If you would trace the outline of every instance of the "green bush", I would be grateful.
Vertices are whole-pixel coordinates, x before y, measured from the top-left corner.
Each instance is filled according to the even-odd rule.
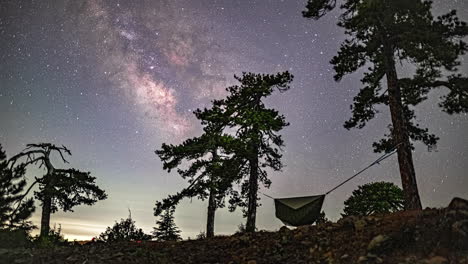
[[[381,214],[395,212],[403,209],[403,191],[397,186],[389,182],[375,182],[360,186],[355,190],[353,192],[351,196],[344,202],[345,206],[343,216],[355,215],[358,216],[364,216],[376,214]]]

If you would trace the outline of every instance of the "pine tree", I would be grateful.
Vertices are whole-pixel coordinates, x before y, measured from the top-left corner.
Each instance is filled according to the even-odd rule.
[[[176,241],[181,240],[180,234],[180,231],[175,224],[173,215],[175,210],[174,207],[167,209],[160,217],[160,221],[159,219],[156,223],[157,227],[154,228],[153,234],[157,241]]]
[[[19,229],[29,230],[33,228],[32,222],[26,220],[31,216],[35,209],[33,198],[25,199],[24,187],[26,186],[25,172],[26,172],[24,165],[21,164],[13,168],[9,167],[6,154],[3,150],[0,144],[0,229],[6,229],[10,230]]]
[[[214,227],[215,213],[216,209],[224,206],[224,199],[234,180],[237,174],[235,161],[230,159],[230,154],[233,143],[235,140],[232,136],[222,133],[222,124],[216,123],[206,123],[203,119],[201,123],[205,124],[204,133],[199,137],[189,139],[178,145],[171,145],[163,144],[161,150],[157,150],[156,153],[163,162],[163,168],[169,172],[173,169],[181,166],[182,161],[187,161],[191,163],[188,169],[177,169],[182,178],[187,179],[190,185],[175,195],[171,195],[162,201],[156,203],[155,212],[156,217],[163,211],[175,206],[183,197],[197,197],[203,200],[208,198],[207,222],[206,233],[207,237],[214,237]],[[198,110],[194,112],[198,118],[204,111]]]
[[[73,207],[81,204],[92,205],[96,202],[107,198],[105,191],[99,188],[95,183],[96,178],[91,176],[89,172],[84,172],[74,169],[58,169],[51,163],[51,153],[57,153],[64,163],[68,163],[64,156],[64,154],[71,155],[71,151],[64,146],[59,147],[49,143],[40,143],[38,144],[28,144],[25,150],[14,156],[9,160],[8,165],[12,169],[19,160],[23,159],[26,161],[21,165],[24,167],[37,164],[45,169],[45,173],[42,177],[36,178],[34,182],[30,185],[29,190],[36,184],[39,183],[39,191],[34,192],[35,196],[42,204],[41,229],[40,236],[48,236],[50,228],[50,215],[61,209],[64,211],[72,211]]]
[[[435,19],[431,13],[432,1],[412,0],[345,0],[342,6],[344,12],[340,17],[338,24],[349,37],[342,44],[338,53],[331,61],[336,72],[335,80],[339,81],[347,74],[352,73],[365,66],[370,66],[362,79],[363,87],[354,99],[351,119],[344,124],[345,128],[363,128],[369,120],[373,119],[378,112],[376,105],[389,105],[391,118],[390,133],[383,139],[373,144],[375,152],[387,151],[396,146],[405,200],[405,209],[422,209],[418,191],[412,156],[412,144],[409,140],[420,141],[429,146],[435,145],[438,139],[435,135],[429,133],[428,129],[419,127],[415,119],[414,107],[424,101],[432,88],[448,87],[449,93],[441,98],[440,106],[449,114],[468,112],[468,78],[456,73],[460,64],[459,57],[467,52],[467,46],[463,39],[468,33],[467,24],[458,20],[455,10]],[[309,0],[303,15],[308,18],[318,19],[334,8],[337,0]],[[396,65],[401,65],[411,65],[415,70],[413,76],[403,78]],[[386,91],[382,86],[385,77]]]
[[[245,73],[240,77],[234,76],[240,82],[240,86],[236,85],[226,88],[229,93],[226,99],[213,101],[213,108],[199,113],[201,119],[210,122],[221,122],[229,129],[234,130],[236,135],[235,154],[235,159],[239,166],[237,175],[249,175],[242,181],[240,194],[233,191],[230,201],[232,210],[237,204],[247,209],[243,215],[247,217],[246,232],[255,232],[256,212],[258,204],[257,194],[260,182],[266,187],[270,186],[271,182],[268,178],[265,168],[270,168],[276,171],[281,170],[282,166],[280,149],[283,145],[283,140],[277,133],[288,124],[283,116],[273,109],[267,108],[262,100],[271,95],[276,88],[281,92],[287,91],[293,77],[288,71],[274,75]]]

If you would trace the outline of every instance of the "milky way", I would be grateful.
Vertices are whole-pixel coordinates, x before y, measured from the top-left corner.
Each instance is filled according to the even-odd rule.
[[[3,0],[0,4],[0,142],[11,156],[30,142],[51,142],[68,146],[72,151],[71,166],[90,171],[109,195],[108,199],[91,207],[81,206],[73,213],[58,213],[51,216],[52,223],[61,223],[64,233],[71,238],[91,238],[126,215],[130,208],[136,223],[149,233],[155,221],[152,212],[155,202],[187,185],[176,173],[167,174],[154,152],[163,142],[176,143],[201,133],[201,126],[192,113],[196,108],[209,107],[210,101],[227,95],[224,88],[235,83],[234,74],[240,75],[244,71],[267,73],[289,70],[295,75],[291,90],[268,98],[267,104],[284,114],[291,125],[282,132],[285,141],[284,172],[271,173],[272,189],[262,191],[276,197],[319,194],[331,188],[378,157],[372,150],[372,144],[386,132],[389,121],[388,109],[382,108],[378,116],[363,129],[347,131],[342,125],[351,115],[349,106],[360,88],[361,73],[352,74],[336,84],[330,62],[345,37],[342,30],[336,26],[337,9],[319,21],[307,20],[301,16],[306,1],[257,0],[247,1],[195,0],[140,0],[136,1],[98,0],[39,1]],[[429,93],[429,100],[416,108],[418,122],[441,138],[437,152],[430,152],[417,142],[414,157],[423,206],[444,206],[455,196],[468,197],[467,157],[468,141],[468,115],[448,116],[437,107],[437,98],[447,91],[440,90]],[[400,183],[396,158],[392,157],[326,197],[324,208],[326,215],[335,220],[339,217],[344,201],[357,186],[372,181],[382,180]],[[206,205],[203,201],[183,201],[176,212],[176,223],[182,229],[184,237],[194,236],[204,229]],[[222,234],[232,233],[243,220],[239,211],[232,214],[223,209],[217,212],[215,231]],[[273,202],[263,198],[258,213],[258,229],[278,229],[282,224],[274,217]],[[468,20],[467,1],[441,0],[434,3],[437,14],[456,8],[464,21]],[[465,57],[460,69],[466,73],[468,68]],[[28,179],[42,170],[30,169]],[[38,224],[40,210],[32,218]]]

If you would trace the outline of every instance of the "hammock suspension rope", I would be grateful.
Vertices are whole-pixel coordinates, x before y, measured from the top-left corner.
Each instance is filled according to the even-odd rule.
[[[396,145],[389,151],[367,166],[333,188],[324,194],[320,195],[299,197],[281,198],[275,198],[260,191],[260,193],[269,198],[274,200],[275,204],[275,215],[285,224],[291,226],[309,225],[316,221],[320,214],[322,206],[325,196],[329,194],[368,169],[395,154],[400,143]]]

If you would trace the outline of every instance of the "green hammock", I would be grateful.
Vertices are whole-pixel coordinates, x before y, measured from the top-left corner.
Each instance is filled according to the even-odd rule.
[[[314,223],[318,218],[320,214],[325,195],[318,195],[314,196],[298,197],[288,198],[284,198],[274,199],[275,205],[275,213],[276,217],[282,221],[285,225],[292,226],[310,225]]]
[[[288,198],[274,198],[263,193],[266,196],[274,200],[275,204],[275,216],[282,221],[286,225],[291,226],[312,225],[319,217],[325,196],[360,174],[369,168],[375,165],[394,154],[399,143],[391,151],[386,153],[375,161],[343,182],[341,183],[324,194],[320,195]]]

